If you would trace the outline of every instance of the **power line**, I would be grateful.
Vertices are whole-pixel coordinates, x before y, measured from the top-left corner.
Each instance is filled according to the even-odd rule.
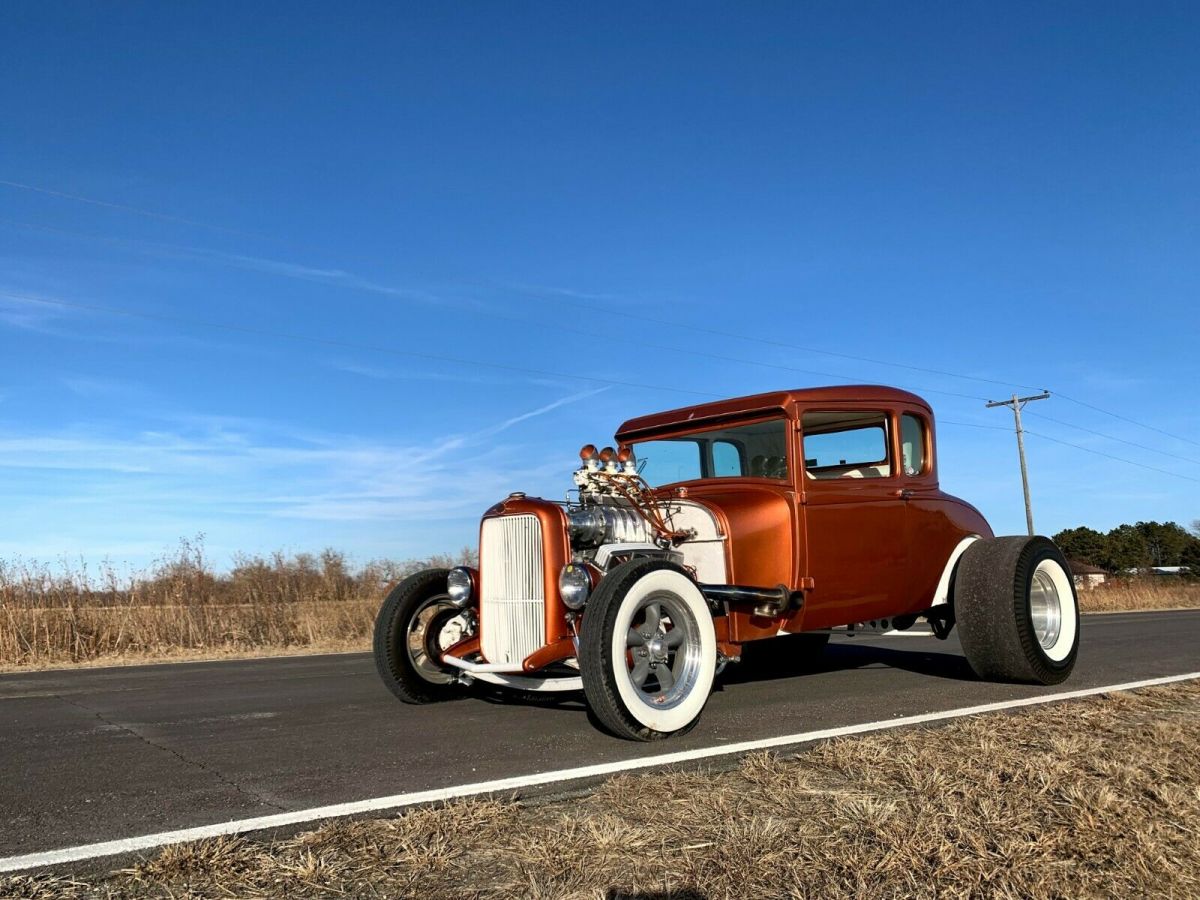
[[[706,351],[675,347],[655,342],[634,340],[625,336],[602,334],[593,331],[566,325],[553,324],[549,326],[554,331],[575,333],[586,337],[648,348],[660,352],[665,351],[742,365],[747,365],[847,381],[854,381],[846,375],[718,354]],[[97,311],[192,324],[203,325],[207,327],[234,328],[239,327],[216,323],[195,321],[169,317],[159,314],[125,311],[110,307],[103,307],[15,295],[5,295],[32,302],[39,302],[90,309]],[[489,310],[472,310],[477,314],[481,313],[497,319],[523,324],[542,324],[530,319]],[[984,399],[965,394],[929,388],[913,387],[911,390],[966,399]],[[304,340],[318,340],[301,336],[280,334],[264,331],[255,331],[254,333]],[[714,397],[719,395],[666,387],[656,389]],[[361,348],[377,351],[381,348],[365,346]],[[451,359],[447,357],[427,356],[423,358]],[[589,380],[604,382],[603,378],[590,378]],[[349,343],[342,343],[347,347],[354,346]],[[607,382],[614,384],[624,384],[620,382]]]
[[[1007,432],[1009,429],[1005,426],[971,423],[942,419],[938,418],[937,425],[947,425],[963,427],[970,427],[980,429],[997,430]]]
[[[485,307],[481,308],[473,307],[469,309],[472,314],[522,324],[531,324],[550,328],[556,331],[578,334],[586,337],[648,348],[659,352],[665,351],[737,364],[754,366],[852,382],[857,381],[853,376],[724,355],[701,350],[669,346],[657,342],[633,340],[624,335],[605,334],[593,330],[558,324],[549,324],[537,319],[509,314]],[[129,243],[118,238],[69,231],[39,224],[0,219],[0,221],[26,228],[32,228],[69,236],[110,243]],[[957,392],[918,386],[908,386],[909,391],[973,400],[985,400],[986,398]],[[189,253],[197,253],[191,247],[170,248]],[[154,245],[166,249],[171,245]]]
[[[1058,397],[1081,406],[1148,430],[1153,431],[1171,438],[1198,446],[1200,446],[1200,441],[1195,440],[1178,435],[1102,408],[1061,393],[1056,393]]]
[[[1048,416],[1043,414],[1031,411],[1027,414],[1070,428],[1150,452],[1169,457],[1200,466],[1200,461],[1131,441]]]
[[[544,377],[565,378],[582,381],[595,382],[617,386],[679,393],[709,398],[718,398],[722,395],[680,388],[609,379],[597,376],[558,372],[455,357],[439,354],[431,354],[329,338],[323,338],[181,317],[52,299],[32,297],[0,292],[0,296],[21,301],[70,308],[196,327],[201,327],[347,349],[355,349],[434,361],[476,366]]]
[[[53,197],[134,214],[159,220],[219,231],[246,237],[260,238],[264,236],[249,232],[145,209],[125,204],[95,199],[4,179],[0,179],[0,185],[37,193]]]
[[[493,363],[477,359],[469,359],[401,350],[391,347],[277,331],[106,306],[0,292],[0,296],[23,302],[54,306],[193,327],[199,327],[318,345],[382,353],[439,362],[445,362],[541,376],[602,383],[617,386],[689,394],[695,396],[716,398],[724,395],[672,387]],[[1136,462],[1034,432],[1026,431],[1044,439],[1130,465],[1191,481],[1200,480]],[[938,424],[1008,431],[1005,427],[940,419]]]
[[[660,319],[624,310],[622,316],[677,328],[681,327],[698,332],[726,337],[859,362],[984,383],[1025,388],[1031,387],[1011,382],[963,374],[932,368],[894,362],[798,345]],[[257,238],[263,236],[124,204],[105,201],[0,178],[0,185],[157,219]],[[554,291],[538,290],[525,286],[520,288],[523,292],[544,298],[565,295]]]
[[[1096,455],[1151,471],[1193,482],[1200,483],[1199,479],[1140,463],[1080,445],[1065,441],[1046,435],[1027,430],[1024,433],[1046,440]]]
[[[1025,429],[1024,433],[1109,459],[1170,476],[1200,483],[1200,479],[1193,478],[1174,472],[1140,463],[1036,432]],[[938,418],[937,422],[939,426],[944,425],[1003,431],[1010,431],[1006,426],[991,425],[950,420]],[[1111,437],[1097,432],[1100,437]],[[1041,418],[1050,419],[1041,414]]]
[[[697,332],[870,364],[983,383],[1042,391],[1043,387],[961,373],[929,367],[919,366],[766,339],[749,335],[681,323],[623,310],[623,316],[675,328],[684,328]],[[101,200],[0,178],[0,185],[162,220],[256,238],[265,236],[124,204]],[[1119,420],[1199,447],[1200,441],[1182,436],[1097,406],[1056,391],[1057,397]],[[567,292],[518,286],[525,294],[532,294],[545,298],[555,296],[570,296]],[[936,393],[967,398],[967,395],[924,388],[924,393]],[[808,370],[795,369],[824,377],[843,377]]]
[[[658,342],[633,340],[623,335],[602,334],[594,331],[565,325],[554,324],[549,326],[553,330],[578,334],[591,338],[644,347],[657,351],[671,352],[743,365],[747,365],[847,381],[857,380],[851,376],[750,359],[728,356],[707,351],[665,345]],[[987,398],[956,392],[915,386],[908,389],[915,392],[935,394],[971,400],[986,400]],[[543,324],[534,319],[506,314],[490,310],[479,310],[488,316],[521,324]]]
[[[829,356],[859,362],[990,384],[1036,390],[1040,387],[937,369],[849,354],[758,337],[741,333],[726,331],[659,318],[629,311],[623,308],[620,316],[675,328],[682,328],[697,332],[808,353]],[[546,298],[557,297],[579,300],[584,299],[559,292],[531,289],[525,286],[522,291]]]

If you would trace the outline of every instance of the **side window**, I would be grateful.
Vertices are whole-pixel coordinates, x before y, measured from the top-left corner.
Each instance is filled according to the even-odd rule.
[[[923,420],[913,414],[904,414],[901,418],[901,443],[903,470],[904,474],[912,476],[921,474],[926,469],[925,448],[925,428]]]
[[[854,478],[877,478],[890,476],[892,472],[889,450],[887,413],[880,412],[847,411],[813,411],[802,416],[803,452],[807,477],[815,479]]]
[[[702,473],[700,451],[700,446],[696,440],[657,440],[640,443],[635,447],[638,457],[643,464],[642,474],[648,483],[655,485],[665,484],[701,478]]]
[[[739,448],[731,442],[718,440],[712,443],[713,477],[738,477],[745,474]]]

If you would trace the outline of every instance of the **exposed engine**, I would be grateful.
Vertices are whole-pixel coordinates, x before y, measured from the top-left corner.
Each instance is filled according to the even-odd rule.
[[[678,527],[674,520],[679,504],[664,501],[654,495],[651,488],[640,476],[633,451],[627,447],[615,452],[610,446],[598,451],[594,445],[587,445],[579,452],[583,464],[572,476],[579,492],[578,504],[569,506],[567,513],[571,545],[578,559],[593,558],[596,549],[608,545],[642,544],[669,553],[676,546],[696,536],[695,528]]]

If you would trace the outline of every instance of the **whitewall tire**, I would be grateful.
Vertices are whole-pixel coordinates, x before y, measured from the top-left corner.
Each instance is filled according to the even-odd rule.
[[[974,671],[984,679],[1051,684],[1063,682],[1074,668],[1079,646],[1079,617],[1077,596],[1065,556],[1049,538],[1021,536],[978,541],[964,552],[955,571],[951,601],[963,651]]]
[[[585,609],[580,638],[580,664],[584,689],[591,711],[605,728],[617,736],[638,740],[654,740],[685,732],[696,725],[709,697],[715,676],[717,654],[715,630],[706,600],[691,577],[677,565],[663,560],[634,560],[620,566],[606,576]]]

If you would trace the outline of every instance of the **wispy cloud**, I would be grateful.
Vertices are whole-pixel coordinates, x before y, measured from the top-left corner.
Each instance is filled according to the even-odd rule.
[[[606,391],[610,389],[608,386],[576,393],[569,396],[505,420],[495,425],[476,433],[475,439],[480,439],[492,436],[524,421],[549,412],[553,410],[579,401]]]
[[[76,522],[79,515],[112,520],[110,525],[94,524],[99,530],[116,526],[132,541],[168,542],[206,522],[259,521],[281,518],[319,522],[432,522],[474,517],[498,495],[514,488],[541,485],[563,470],[562,460],[532,461],[523,443],[496,444],[492,438],[523,423],[599,393],[588,390],[554,400],[471,432],[451,433],[420,442],[379,441],[340,434],[295,432],[280,425],[220,417],[191,417],[132,434],[92,427],[53,432],[0,433],[0,483],[16,521],[22,508],[34,509],[50,503],[66,521]]]
[[[38,194],[51,197],[127,213],[149,218],[251,237],[261,236],[220,225],[164,213],[133,205],[94,198],[10,180],[0,179],[0,185],[9,188]]]
[[[39,301],[40,297],[34,295],[26,296],[16,293],[0,291],[0,322],[9,327],[42,333],[57,334],[58,330],[53,327],[54,323],[66,316],[66,311]]]
[[[444,372],[427,369],[416,370],[408,369],[394,369],[347,360],[327,360],[325,364],[331,369],[348,374],[377,381],[424,381],[479,385],[492,385],[505,383],[524,384],[561,388],[566,385],[566,381],[547,378],[513,376],[509,378],[490,373],[473,374],[460,371]]]
[[[165,247],[160,247],[177,255],[183,254],[195,259],[208,261],[291,279],[314,282],[428,304],[440,304],[446,302],[444,298],[426,291],[385,284],[339,268],[325,268],[292,262],[193,247]]]
[[[449,298],[426,290],[385,283],[342,268],[270,258],[256,255],[188,245],[101,235],[48,227],[38,224],[3,219],[9,225],[63,238],[102,244],[164,259],[194,261],[266,274],[288,279],[318,283],[350,290],[372,293],[398,299],[433,305],[453,303],[470,306],[470,300]]]
[[[93,376],[64,376],[59,380],[67,389],[76,395],[87,398],[143,399],[151,395],[146,385],[127,381]]]

